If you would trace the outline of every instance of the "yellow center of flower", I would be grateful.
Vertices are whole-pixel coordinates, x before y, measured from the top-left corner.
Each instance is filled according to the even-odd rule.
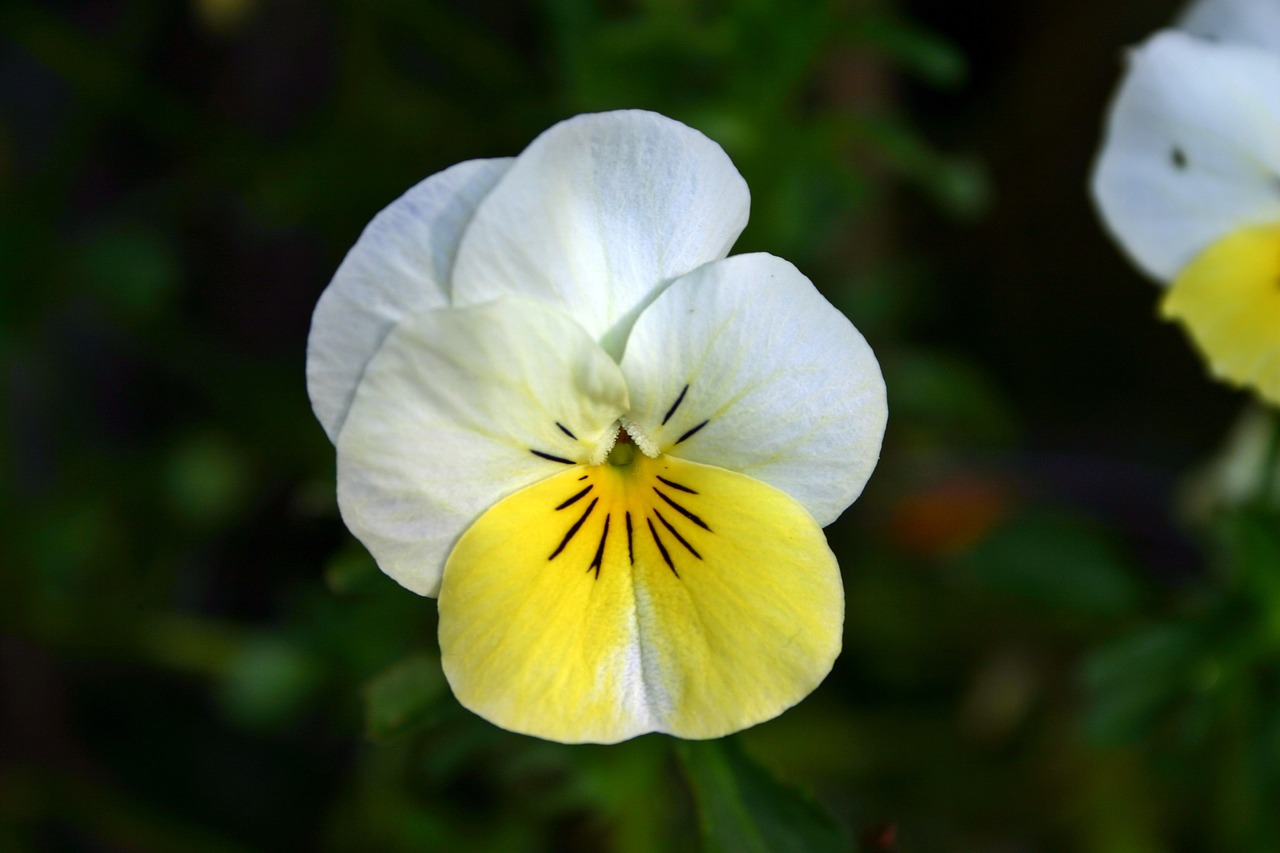
[[[824,678],[840,648],[844,597],[838,569],[820,528],[798,503],[781,491],[745,475],[663,454],[649,457],[623,436],[615,444],[604,465],[576,465],[512,495],[485,512],[457,543],[446,565],[440,599],[440,636],[446,673],[461,702],[503,727],[560,740],[610,742],[655,730],[696,738],[715,737],[774,716],[801,699]]]
[[[1216,376],[1233,384],[1254,388],[1265,400],[1280,404],[1280,222],[1238,230],[1209,246],[1182,271],[1160,305],[1163,316],[1181,322]]]

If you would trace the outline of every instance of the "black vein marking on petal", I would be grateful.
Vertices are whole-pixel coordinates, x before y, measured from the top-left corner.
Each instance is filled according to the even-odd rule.
[[[658,519],[689,552],[699,560],[703,559],[700,554],[665,518],[655,506],[654,512]]]
[[[679,444],[691,437],[698,432],[708,424],[710,420],[705,420],[688,430],[678,438],[674,444]]]
[[[650,519],[645,519],[650,531],[663,559],[675,576],[678,579],[679,575],[669,554],[658,533]]]
[[[559,545],[552,554],[548,557],[548,561],[553,560],[562,552],[569,542],[579,530],[585,522],[598,502],[598,498],[593,498],[581,517],[573,524],[567,532]]]
[[[1180,171],[1186,169],[1188,164],[1187,156],[1181,147],[1174,145],[1170,153],[1170,159],[1173,166]]]
[[[587,571],[594,570],[595,576],[598,580],[602,562],[606,543],[610,525],[611,516],[607,513],[600,541],[594,557]]]
[[[690,386],[686,384],[674,402],[666,413],[661,423],[663,426],[667,423],[681,404]]]
[[[656,487],[652,488],[658,496],[669,505],[686,518],[705,530],[712,532],[708,525],[698,516],[676,502]]]
[[[628,510],[625,514],[625,522],[627,537],[628,555],[630,564],[634,565],[633,534],[631,517]]]
[[[572,505],[586,495],[593,488],[593,484],[589,484],[583,489],[564,501],[554,509],[558,511],[562,510]]]
[[[577,440],[575,435],[565,426],[561,422],[556,422],[556,426],[566,435],[572,439]]]
[[[700,494],[696,491],[688,487],[667,479],[659,475],[657,479],[668,486],[682,492],[695,495]]]
[[[588,478],[588,475],[585,475],[585,474],[577,478],[579,482]]]
[[[551,461],[568,465],[576,464],[572,460],[536,450],[531,449],[531,453],[541,458]]]

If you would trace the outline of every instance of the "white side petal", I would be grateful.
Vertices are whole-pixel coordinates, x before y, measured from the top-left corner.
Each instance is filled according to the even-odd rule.
[[[628,407],[626,387],[619,368],[574,321],[542,305],[517,297],[472,308],[430,310],[406,317],[393,329],[365,372],[338,442],[338,499],[345,523],[372,553],[383,571],[408,588],[423,595],[436,595],[445,561],[455,541],[484,510],[518,489],[586,461],[599,442],[611,439],[617,417]]]
[[[455,305],[481,302],[507,293],[526,294],[560,306],[617,355],[634,318],[666,283],[704,263],[724,257],[747,222],[749,203],[747,186],[721,147],[699,132],[661,115],[640,110],[578,116],[552,127],[531,143],[478,209],[460,247],[453,278]]]
[[[878,459],[887,417],[885,389],[878,363],[863,337],[790,262],[765,254],[737,256],[705,266],[676,281],[638,318],[621,365],[631,391],[632,409],[627,418],[661,452],[747,474],[790,494],[824,526],[832,522],[861,492]]]
[[[1132,53],[1130,67],[1112,106],[1091,187],[1108,228],[1141,268],[1153,277],[1167,281],[1212,241],[1241,227],[1280,220],[1280,57],[1250,47],[1216,44],[1168,30],[1154,36]]]
[[[513,161],[509,158],[463,162],[423,180],[374,217],[345,258],[314,310],[307,352],[307,381],[313,409],[331,440],[336,441],[365,367],[390,329],[407,313],[449,305],[449,276],[461,236],[477,205]]]
[[[1195,35],[1223,42],[1251,45],[1280,54],[1280,0],[1199,0],[1188,7],[1178,22],[1178,28]]]

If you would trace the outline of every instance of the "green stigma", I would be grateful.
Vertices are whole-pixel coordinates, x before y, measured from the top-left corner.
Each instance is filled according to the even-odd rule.
[[[607,458],[608,462],[613,466],[622,467],[630,465],[635,455],[636,449],[629,436],[625,431],[620,430],[614,445]]]

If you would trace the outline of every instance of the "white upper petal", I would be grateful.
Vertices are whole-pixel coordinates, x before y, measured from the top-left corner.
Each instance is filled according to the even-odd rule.
[[[1167,281],[1212,241],[1242,227],[1280,220],[1280,57],[1252,47],[1211,43],[1183,33],[1168,31],[1157,34],[1132,52],[1130,66],[1109,114],[1102,148],[1093,174],[1092,190],[1108,228],[1141,268],[1153,277]]]
[[[1199,0],[1190,5],[1177,23],[1179,28],[1195,35],[1224,42],[1252,45],[1280,54],[1280,0]]]
[[[307,384],[314,411],[332,441],[336,441],[365,367],[392,327],[410,312],[449,305],[449,277],[461,235],[481,199],[512,163],[512,158],[463,162],[421,181],[373,218],[345,258],[314,310],[307,351]]]
[[[571,319],[535,301],[513,297],[475,307],[423,311],[403,319],[390,333],[366,369],[338,441],[338,499],[345,523],[372,553],[382,570],[409,589],[435,596],[446,558],[455,541],[484,510],[521,487],[565,470],[567,463],[585,463],[601,441],[611,440],[616,420],[628,405],[626,386],[617,364]]]
[[[697,131],[661,115],[641,110],[579,116],[555,125],[532,142],[480,206],[463,239],[453,274],[454,304],[477,303],[508,293],[524,294],[559,305],[616,356],[635,317],[666,283],[706,262],[725,257],[747,220],[750,197],[745,183],[721,147]]]
[[[791,263],[766,254],[751,254],[711,263],[676,281],[640,316],[628,341],[622,365],[631,393],[632,409],[627,418],[663,452],[747,474],[791,494],[822,526],[831,523],[861,492],[878,459],[887,416],[885,389],[878,363],[863,337]],[[680,438],[705,421],[705,425],[681,442]]]

